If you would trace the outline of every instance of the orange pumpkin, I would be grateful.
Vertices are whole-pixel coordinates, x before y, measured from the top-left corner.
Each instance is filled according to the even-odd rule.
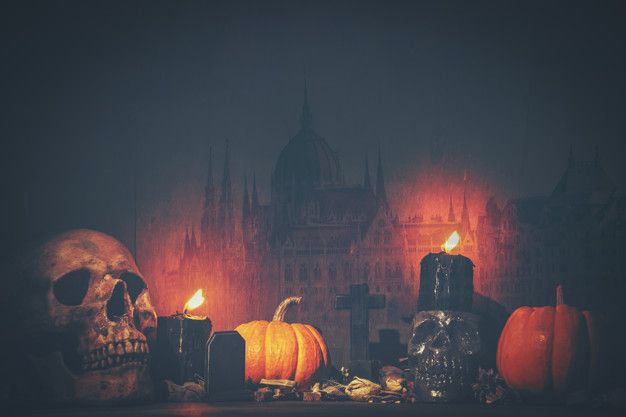
[[[606,353],[602,351],[605,347],[598,333],[598,321],[593,314],[564,304],[562,287],[558,285],[556,307],[549,306],[541,307],[521,307],[514,311],[507,321],[499,340],[496,359],[499,372],[509,386],[515,389],[527,391],[537,394],[560,394],[579,388],[594,388],[606,369],[602,368],[600,360]]]
[[[245,379],[257,384],[262,379],[288,379],[295,380],[299,387],[307,387],[316,373],[328,365],[328,353],[326,344],[319,332],[312,325],[295,323],[291,324],[284,322],[284,317],[288,306],[300,303],[302,297],[289,297],[280,303],[275,312],[271,322],[260,320],[239,325],[235,330],[245,339],[246,348],[245,359]]]

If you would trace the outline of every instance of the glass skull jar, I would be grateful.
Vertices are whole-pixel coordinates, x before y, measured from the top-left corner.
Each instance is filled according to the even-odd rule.
[[[460,401],[468,397],[471,390],[471,384],[477,379],[481,342],[479,334],[479,315],[467,312],[444,310],[419,311],[414,317],[412,328],[412,334],[408,344],[408,354],[412,369],[415,375],[415,389],[419,399],[423,401],[436,402],[449,402]]]

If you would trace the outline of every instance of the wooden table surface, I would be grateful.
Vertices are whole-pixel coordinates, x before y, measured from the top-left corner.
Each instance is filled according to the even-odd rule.
[[[475,404],[373,404],[349,402],[311,402],[286,401],[280,402],[256,403],[252,402],[238,403],[218,403],[214,404],[198,403],[161,403],[137,406],[95,408],[53,409],[43,409],[32,411],[23,410],[9,414],[1,412],[2,417],[36,416],[41,417],[73,417],[77,416],[94,417],[170,417],[253,416],[257,417],[268,416],[353,416],[366,417],[370,416],[453,417],[474,416],[478,415],[488,417],[507,416],[551,417],[564,416],[624,416],[623,410],[575,407],[527,406],[522,405],[512,406],[486,406]]]

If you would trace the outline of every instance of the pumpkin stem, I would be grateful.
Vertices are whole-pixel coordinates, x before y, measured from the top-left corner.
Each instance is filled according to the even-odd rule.
[[[556,306],[564,304],[564,300],[563,287],[560,283],[556,288]]]
[[[284,321],[284,317],[287,309],[290,305],[295,304],[299,304],[303,298],[299,296],[293,296],[287,298],[280,303],[276,309],[273,317],[272,321]]]

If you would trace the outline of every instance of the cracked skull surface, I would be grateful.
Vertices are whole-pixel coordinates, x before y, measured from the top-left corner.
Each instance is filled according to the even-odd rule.
[[[412,336],[408,345],[408,353],[415,375],[415,384],[422,401],[433,401],[450,402],[463,399],[469,392],[471,385],[476,378],[478,370],[478,354],[480,353],[481,345],[478,329],[479,319],[477,315],[465,312],[436,310],[419,312],[414,316]]]
[[[151,304],[146,284],[132,256],[126,247],[111,236],[92,230],[72,230],[54,237],[27,253],[23,260],[24,310],[19,316],[19,328],[29,348],[26,354],[31,373],[35,377],[45,399],[54,402],[117,403],[146,400],[152,397],[152,385],[148,368],[148,342],[156,333],[156,313]]]

